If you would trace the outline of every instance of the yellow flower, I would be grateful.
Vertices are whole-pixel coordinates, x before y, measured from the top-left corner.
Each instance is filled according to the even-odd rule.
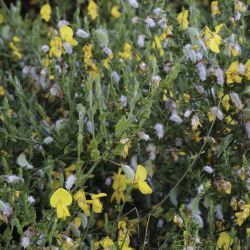
[[[205,34],[204,39],[206,47],[208,48],[215,53],[219,53],[220,51],[219,46],[221,43],[222,39],[218,34],[220,30],[223,25],[224,24],[222,24],[215,27],[215,32],[213,32],[206,26],[204,33]]]
[[[230,115],[229,115],[225,117],[226,123],[229,125],[235,125],[236,123],[235,122]]]
[[[215,185],[218,191],[223,193],[230,194],[231,194],[232,186],[230,182],[228,181],[222,180],[218,180],[220,181],[217,181],[216,180]]]
[[[53,194],[50,199],[50,203],[51,207],[56,208],[57,216],[57,218],[65,220],[67,216],[70,216],[67,206],[71,205],[72,201],[72,197],[70,193],[66,190],[62,188],[58,188]]]
[[[105,193],[102,193],[98,194],[92,194],[91,197],[92,201],[88,203],[91,203],[92,204],[92,208],[95,213],[101,213],[103,208],[103,207],[102,203],[101,203],[99,198],[107,196],[107,194]]]
[[[46,22],[48,22],[50,20],[51,16],[51,14],[52,10],[50,5],[48,4],[46,4],[42,6],[40,10],[40,14],[42,19]]]
[[[84,53],[84,59],[83,57],[84,63],[84,67],[86,71],[90,73],[91,76],[95,79],[96,76],[98,75],[99,71],[98,67],[95,64],[92,59],[92,45],[90,44],[86,44],[82,49]]]
[[[4,96],[5,92],[4,88],[2,87],[4,86],[0,86],[0,97]]]
[[[20,60],[22,57],[22,55],[19,50],[13,42],[9,42],[11,43],[9,45],[12,50],[13,55],[16,59]]]
[[[76,165],[74,164],[69,165],[67,168],[64,169],[65,176],[67,177],[71,175],[76,169]]]
[[[113,183],[112,188],[115,190],[111,197],[111,202],[115,199],[117,203],[124,202],[125,202],[125,197],[124,192],[126,189],[128,180],[127,180],[126,176],[121,174],[121,169],[120,167],[117,174],[114,174],[113,179]]]
[[[240,62],[236,61],[234,62],[230,65],[228,70],[227,70],[225,74],[226,74],[227,82],[229,84],[234,83],[232,82],[241,83],[242,81],[242,76],[240,74],[240,70],[239,63]]]
[[[103,66],[107,69],[109,69],[109,64],[110,62],[113,58],[113,53],[110,53],[107,58],[106,58],[103,60],[102,61]]]
[[[50,40],[50,51],[49,53],[50,57],[54,57],[53,56],[57,58],[61,57],[61,56],[63,53],[64,52],[62,42],[60,37],[56,36]]]
[[[85,65],[86,70],[88,67],[92,62],[92,45],[90,44],[86,44],[82,49],[84,53],[84,58],[83,58]]]
[[[83,212],[86,216],[90,216],[90,205],[88,204],[90,201],[91,200],[86,200],[86,196],[84,191],[82,189],[78,191],[74,196],[74,200],[77,201],[78,205],[82,210]]]
[[[202,124],[201,124],[198,116],[196,115],[195,114],[192,118],[191,122],[192,128],[193,130],[197,130],[199,128],[197,127],[202,127]]]
[[[189,22],[188,20],[189,12],[188,10],[184,10],[180,13],[179,14],[177,18],[177,20],[182,29],[185,30],[188,28]]]
[[[67,42],[72,46],[74,46],[78,45],[78,42],[74,39],[73,38],[73,29],[70,27],[66,25],[64,25],[64,26],[60,28],[60,34],[63,40]]]
[[[129,234],[122,232],[124,231],[119,231],[118,234],[118,245],[120,248],[118,249],[123,250],[132,250],[132,248],[128,246],[130,245],[130,239]]]
[[[124,52],[120,53],[121,58],[125,60],[131,60],[132,58],[132,50],[131,52],[132,46],[128,43],[127,42],[124,44],[123,51]]]
[[[161,58],[164,54],[164,50],[162,48],[161,40],[159,36],[157,35],[155,35],[154,38],[152,45],[153,50],[155,48],[157,48],[159,50]]]
[[[235,220],[238,225],[241,226],[248,217],[250,217],[250,204],[245,204],[247,205],[243,205],[241,208],[242,211],[235,213],[236,219],[237,220]]]
[[[249,81],[250,79],[250,59],[246,62],[245,67],[245,75]]]
[[[178,214],[175,214],[173,220],[173,222],[179,226],[179,227],[183,227],[183,223],[184,225],[183,220]]]
[[[1,13],[0,16],[0,26],[4,21],[4,17]]]
[[[219,249],[228,250],[230,249],[230,246],[233,242],[232,238],[230,236],[227,232],[223,232],[221,233],[220,234],[220,235],[217,241],[217,245]]]
[[[113,241],[108,237],[106,237],[100,241],[101,246],[105,249],[103,250],[108,250],[113,249],[111,248],[115,246]]]
[[[119,229],[118,236],[118,244],[121,250],[133,250],[131,249],[133,248],[129,247],[130,241],[130,235],[131,235],[130,231],[127,227],[127,222],[124,220],[122,220],[118,222],[118,231]]]
[[[189,94],[185,93],[184,92],[183,96],[185,103],[189,103],[191,98]]]
[[[121,16],[121,12],[119,11],[119,7],[117,6],[113,6],[111,10],[111,13],[112,17],[117,18],[119,18]]]
[[[147,177],[147,172],[146,168],[142,165],[138,165],[136,170],[134,183],[135,187],[139,189],[142,194],[150,194],[152,193],[152,189],[151,188],[147,183],[146,181]]]
[[[75,219],[74,217],[74,224],[79,228],[81,225],[81,218],[80,217],[76,217]]]
[[[12,40],[14,41],[12,42],[19,43],[21,41],[19,37],[15,36],[13,36]]]
[[[102,61],[103,66],[108,70],[109,69],[109,65],[110,59],[108,58],[104,59]]]
[[[212,112],[210,110],[207,114],[209,122],[211,122],[215,120],[216,119],[216,115]]]
[[[22,57],[22,55],[19,48],[17,46],[18,43],[20,43],[20,38],[16,36],[13,36],[12,40],[9,44],[10,49],[11,48],[13,56],[16,58],[14,59],[20,60]]]
[[[219,1],[212,1],[211,4],[211,12],[213,16],[214,16],[221,13],[219,9],[218,2]]]
[[[234,58],[235,57],[239,55],[241,50],[240,49],[239,45],[235,44],[230,44],[229,47],[231,52]]]
[[[230,98],[230,97],[228,94],[226,95],[222,98],[222,105],[225,110],[228,111],[230,107],[230,102],[229,104]]]
[[[44,67],[48,68],[51,63],[51,60],[46,56],[47,57],[43,58],[42,63],[44,66]]]
[[[124,160],[128,155],[130,147],[131,149],[131,144],[128,138],[123,138],[125,139],[121,139],[120,142],[120,143],[124,145],[123,152],[122,150],[121,156]]]
[[[237,210],[237,205],[238,207],[237,202],[237,201],[235,197],[232,197],[231,201],[230,202],[230,206],[231,206],[233,210]]]
[[[236,11],[237,10],[239,12],[244,12],[246,9],[246,7],[244,3],[238,0],[236,0],[234,6]]]
[[[91,18],[92,20],[96,20],[96,19],[98,16],[98,7],[96,3],[92,0],[90,0],[87,8],[88,14]]]

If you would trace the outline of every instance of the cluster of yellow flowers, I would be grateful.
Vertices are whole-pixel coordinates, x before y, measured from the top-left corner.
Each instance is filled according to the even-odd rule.
[[[219,46],[221,43],[222,39],[218,34],[223,26],[223,24],[222,24],[215,26],[215,32],[212,32],[206,25],[204,32],[204,39],[206,47],[208,48],[215,53],[219,53],[220,51]]]
[[[61,38],[58,36],[53,37],[50,41],[50,50],[49,54],[51,58],[52,57],[60,58],[64,51]]]
[[[222,193],[229,194],[231,194],[232,186],[230,182],[229,181],[221,180],[217,180],[219,181],[215,181],[215,185],[218,191]]]
[[[245,64],[241,64],[237,61],[236,61],[231,64],[226,72],[227,83],[230,84],[235,83],[233,82],[240,83],[241,83],[244,75],[249,81],[250,79],[250,60],[248,60]]]
[[[71,215],[68,207],[71,206],[74,201],[82,211],[86,217],[90,217],[92,212],[97,214],[102,213],[103,209],[101,198],[106,197],[107,193],[91,194],[87,193],[86,190],[80,189],[73,195],[64,188],[60,188],[53,186],[54,189],[58,188],[52,195],[50,199],[50,206],[56,209],[57,218],[64,220]],[[128,176],[127,172],[120,168],[117,173],[113,173],[113,180],[112,187],[114,191],[111,197],[111,202],[115,201],[118,204],[127,202],[130,198],[130,193],[133,189],[137,189],[144,195],[148,195],[153,192],[147,180],[148,172],[146,168],[142,165],[137,165],[135,172],[130,168],[132,176]],[[58,58],[70,52],[72,48],[78,45],[78,41],[74,37],[74,29],[65,21],[68,24],[58,25],[59,29],[48,33],[50,40],[48,49],[49,53],[48,57],[44,60],[46,68],[50,63],[49,58]],[[221,52],[221,48],[224,43],[221,33],[226,25],[216,21],[218,25],[213,28],[206,26],[201,32],[199,37],[205,45],[204,48],[214,53],[214,58]],[[250,59],[244,64],[234,60],[225,72],[221,69],[224,85],[224,76],[228,85],[235,83],[242,83],[245,79],[250,80]],[[99,64],[94,52],[94,44],[88,40],[82,47],[84,68],[94,79],[100,74]],[[126,41],[120,51],[113,55],[113,52],[107,53],[107,57],[101,61],[104,68],[109,70],[111,61],[116,56],[123,62],[127,62],[134,58],[138,59],[139,55],[133,47],[133,43]],[[173,35],[170,27],[166,25],[162,30],[152,36],[150,43],[152,49],[159,52],[160,58],[165,56],[164,50],[168,37]],[[131,232],[129,223],[125,220],[118,221],[118,234],[117,243],[120,249],[126,250],[130,250],[130,240]],[[193,139],[197,143],[202,140],[202,136],[201,128],[206,126],[199,111],[190,110]],[[230,103],[233,99],[226,88],[217,92],[217,89],[213,89],[215,96],[221,97],[222,110],[227,112],[230,111]],[[222,177],[214,181],[214,185],[218,192],[228,195],[232,194],[232,183],[226,180]],[[250,215],[250,204],[245,204],[240,207],[240,211],[235,213],[236,222],[240,227]],[[184,9],[177,15],[177,21],[181,30],[188,30],[189,24],[189,10]],[[20,37],[14,36],[9,44],[9,46],[14,57],[19,61],[23,56],[19,47],[20,41]],[[232,239],[228,232],[222,232],[217,242],[218,247],[224,249],[229,249],[232,244]],[[94,0],[88,0],[87,14],[93,22],[98,18],[98,6]],[[120,144],[124,144],[120,154],[121,159],[125,160],[129,154],[131,146],[131,142],[129,138],[120,139]],[[40,15],[42,20],[49,22],[52,16],[52,7],[48,4],[44,4],[40,10]],[[116,246],[114,242],[110,237],[106,237],[94,244],[97,249],[101,246],[105,249],[111,249]],[[211,1],[211,11],[213,18],[221,14],[223,9],[219,9],[219,1]],[[217,118],[218,108],[212,106],[207,113],[208,122],[213,122]],[[113,20],[119,18],[122,14],[118,6],[114,5],[110,12]],[[225,38],[225,43],[229,46],[231,55],[237,57],[240,53],[234,45],[235,40],[229,44]],[[245,6],[242,2],[235,0],[234,9],[240,13],[246,11]],[[185,105],[191,106],[191,95],[187,93],[183,93],[181,99]],[[227,124],[233,125],[238,123],[230,117],[236,113],[232,112],[226,116],[222,115]],[[183,220],[177,213],[173,218],[173,222],[183,228]],[[174,99],[174,93],[170,90],[164,90],[163,102],[173,101],[167,98],[167,93],[170,93],[170,97]],[[193,61],[196,63],[199,62],[206,66],[206,60],[210,62],[203,54],[199,59]],[[64,170],[66,177],[70,175],[72,171],[76,171],[73,165]],[[193,53],[199,52],[198,45],[189,45]],[[147,65],[143,63],[140,66],[142,72],[147,72]],[[79,226],[81,222],[77,216],[74,221],[75,225]],[[0,97],[5,94],[4,88],[0,85]],[[173,66],[170,64],[165,65],[166,73]],[[157,59],[153,54],[148,57],[157,63]],[[60,174],[55,171],[53,177],[60,179]],[[179,155],[186,155],[186,152],[180,151]],[[54,181],[53,185],[62,183]],[[231,205],[235,207],[234,200]],[[237,209],[237,200],[236,205],[235,212]],[[109,48],[104,48],[100,46],[104,50]],[[159,80],[154,81],[159,83]],[[178,107],[178,102],[175,103]],[[176,155],[174,159],[178,158]]]
[[[92,49],[92,45],[90,44],[86,44],[82,49],[84,53],[83,62],[84,60],[84,67],[86,71],[90,73],[90,75],[94,78],[96,77],[99,71],[98,68],[94,62],[92,58],[93,56]]]
[[[94,2],[96,1],[90,0],[87,8],[88,14],[94,22],[94,19],[95,21],[98,16],[98,7],[96,3]]]
[[[68,208],[72,203],[72,195],[66,190],[62,188],[58,188],[52,195],[50,199],[50,201],[51,207],[56,208],[57,218],[65,220],[70,214]],[[92,205],[92,208],[93,212],[97,213],[101,213],[103,208],[102,204],[99,199],[108,195],[104,193],[96,194],[91,194],[91,200],[87,200],[85,194],[83,190],[79,190],[74,196],[75,201],[79,204],[78,205],[82,210],[86,216],[90,216],[90,205]]]
[[[151,194],[152,190],[150,186],[146,183],[147,175],[147,171],[145,167],[138,164],[134,179],[133,181],[129,180],[126,176],[121,174],[121,169],[119,169],[117,174],[114,174],[113,179],[113,186],[114,192],[111,198],[111,201],[116,200],[117,203],[123,202],[127,201],[126,200],[124,192],[126,191],[127,185],[132,185],[134,188],[139,189],[142,194]],[[96,194],[90,194],[91,199],[87,201],[85,192],[81,189],[74,195],[74,199],[83,212],[86,216],[90,216],[90,206],[92,206],[93,212],[97,213],[101,213],[103,208],[102,204],[99,199],[108,195],[104,193]],[[69,211],[67,207],[72,204],[72,197],[70,193],[66,190],[62,188],[60,188],[55,191],[51,197],[50,202],[52,207],[56,208],[57,213],[57,217],[64,220],[70,215]]]
[[[58,58],[62,56],[62,55],[65,51],[64,46],[67,46],[67,44],[71,47],[71,46],[75,46],[79,44],[78,43],[73,37],[73,29],[67,25],[65,25],[61,27],[59,31],[60,33],[60,37],[58,36],[54,36],[50,41],[50,49],[49,53],[50,57],[54,57]],[[66,43],[66,44],[63,44],[63,42]]]
[[[64,39],[62,40],[68,43],[72,46],[74,46],[78,45],[78,42],[73,38],[74,32],[73,34],[73,29],[67,25],[65,25],[61,27],[59,31],[60,31],[61,38]]]
[[[125,60],[131,60],[132,58],[132,47],[127,41],[124,45],[123,50],[120,54],[120,57]]]
[[[15,59],[20,60],[22,57],[23,56],[19,48],[18,49],[18,45],[20,42],[20,38],[16,36],[13,36],[12,40],[9,45],[9,46],[12,51],[12,53]]]
[[[227,250],[232,249],[229,247],[233,244],[233,240],[227,232],[224,232],[220,233],[220,235],[217,241],[217,245],[219,249]]]
[[[128,223],[124,220],[118,222],[118,244],[120,248],[121,249],[126,250],[130,250],[133,248],[129,247],[130,243],[130,240],[131,232],[128,227]]]
[[[218,1],[212,1],[211,4],[211,10],[212,16],[217,16],[215,15],[221,14],[221,12],[219,8],[219,4]]]
[[[178,16],[177,19],[178,22],[181,27],[182,30],[186,30],[188,27],[189,23],[188,19],[189,15],[189,11],[184,9]]]
[[[235,213],[236,219],[237,220],[235,220],[238,225],[241,226],[248,217],[250,217],[250,204],[246,204],[242,206],[241,207],[240,209],[242,210],[239,212]]]
[[[96,20],[96,19],[98,16],[98,7],[94,0],[90,0],[87,8],[88,14],[91,18],[92,20]],[[40,15],[42,19],[46,22],[49,22],[50,18],[51,18],[52,10],[51,6],[47,3],[48,4],[43,5],[41,9],[40,10]],[[116,15],[117,17],[118,12],[116,11],[119,11],[114,9],[113,11],[114,15]]]
[[[124,250],[130,250],[134,249],[130,247],[130,237],[135,231],[134,227],[137,221],[137,219],[131,220],[124,219],[119,221],[117,226],[118,228],[118,236],[117,243],[119,247],[119,249]],[[100,249],[100,246],[105,250],[117,249],[114,247],[116,246],[113,240],[109,237],[106,237],[101,240],[94,243],[96,244],[94,245],[95,249]]]
[[[146,168],[142,165],[138,165],[136,170],[134,179],[132,180],[127,178],[126,175],[121,174],[121,168],[119,169],[117,174],[115,173],[114,172],[113,179],[113,183],[112,187],[114,190],[114,192],[111,198],[111,201],[116,200],[117,203],[124,202],[126,201],[125,191],[127,190],[127,186],[130,185],[134,188],[139,190],[142,194],[149,194],[153,193],[151,188],[146,181],[147,177],[147,172]]]

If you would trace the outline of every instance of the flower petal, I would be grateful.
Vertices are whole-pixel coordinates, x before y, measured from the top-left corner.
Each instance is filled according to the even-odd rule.
[[[72,202],[72,197],[70,193],[66,190],[62,188],[60,188],[56,190],[53,194],[50,199],[50,205],[55,208],[55,206],[56,208],[58,204],[60,201],[63,205],[67,206],[71,204]]]
[[[151,194],[152,193],[152,189],[151,188],[145,181],[142,181],[138,183],[138,185],[139,189],[142,194]]]
[[[103,208],[102,204],[99,199],[94,199],[96,200],[93,200],[92,208],[95,213],[101,213],[102,212],[102,208]]]
[[[135,178],[135,182],[145,181],[147,177],[147,172],[146,168],[142,165],[138,165],[136,171]]]
[[[57,216],[57,218],[63,218],[63,214],[64,214],[63,210],[63,206],[60,204],[58,204],[56,208]]]
[[[91,197],[92,199],[96,199],[107,196],[107,194],[105,193],[101,193],[97,194],[92,194]]]

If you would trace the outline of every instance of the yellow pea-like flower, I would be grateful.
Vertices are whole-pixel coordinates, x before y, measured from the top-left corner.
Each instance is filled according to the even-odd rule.
[[[88,14],[94,22],[94,19],[95,21],[98,16],[98,7],[96,3],[94,2],[96,1],[90,0],[87,8]]]
[[[220,9],[219,11],[219,6],[218,1],[212,1],[211,4],[211,12],[213,16],[216,16],[217,14],[221,14]]]
[[[49,4],[45,4],[45,6],[44,4],[40,10],[40,15],[42,19],[46,22],[48,22],[50,20],[52,11],[51,6]]]
[[[188,28],[189,22],[188,20],[189,12],[188,10],[184,10],[180,13],[179,14],[177,18],[177,20],[182,29],[182,30],[186,30]]]
[[[238,61],[236,61],[232,63],[229,67],[225,74],[226,74],[227,82],[229,84],[234,83],[232,82],[241,83],[242,81],[242,77],[240,73],[240,66]]]
[[[98,194],[92,194],[91,197],[92,201],[90,203],[92,204],[92,208],[95,213],[101,213],[103,208],[103,206],[100,200],[100,198],[107,196],[107,194],[105,193],[102,193]]]
[[[57,218],[65,220],[67,218],[65,217],[71,216],[67,207],[72,204],[72,197],[70,193],[66,190],[62,188],[58,188],[53,194],[50,199],[50,203],[51,207],[56,208]]]
[[[222,39],[218,34],[221,29],[223,25],[224,24],[222,24],[215,27],[215,32],[213,32],[208,28],[210,27],[206,27],[204,33],[205,34],[204,39],[206,47],[208,48],[215,53],[220,53],[220,51],[219,47],[222,41]]]
[[[67,42],[72,46],[74,46],[78,45],[78,43],[73,37],[73,29],[70,27],[66,25],[60,28],[60,34],[63,40]]]
[[[138,165],[137,168],[135,175],[134,185],[139,189],[142,194],[150,194],[152,193],[152,189],[151,188],[146,181],[147,177],[147,172],[146,168],[142,165]]]
[[[217,245],[219,249],[227,250],[231,247],[230,246],[233,242],[232,238],[230,236],[227,232],[222,232],[219,237],[217,241]]]
[[[111,13],[112,17],[117,18],[119,18],[121,16],[121,12],[119,11],[119,7],[117,6],[113,6],[111,10]]]

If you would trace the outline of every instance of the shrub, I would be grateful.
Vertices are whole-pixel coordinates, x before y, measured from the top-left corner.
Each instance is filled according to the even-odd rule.
[[[117,1],[44,1],[18,1],[12,4],[1,0],[0,17],[0,175],[0,210],[1,246],[6,249],[26,248],[31,249],[241,249],[249,249],[249,226],[250,206],[249,199],[250,181],[249,156],[250,123],[249,108],[250,53],[249,46],[249,13],[247,4],[238,0],[220,1],[139,1],[135,0]]]

